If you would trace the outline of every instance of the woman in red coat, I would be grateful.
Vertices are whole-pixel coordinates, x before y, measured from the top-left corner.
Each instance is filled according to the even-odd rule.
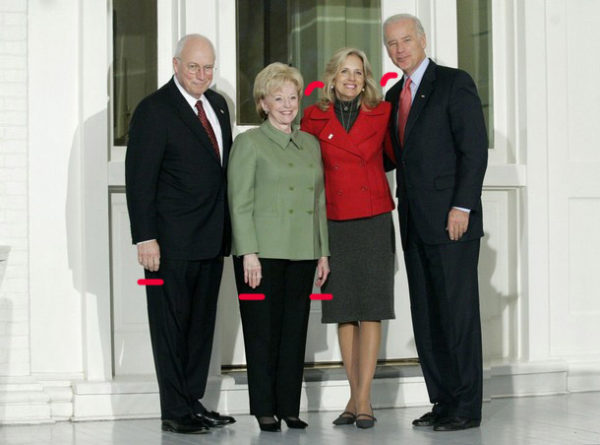
[[[373,77],[370,65],[363,51],[352,48],[344,48],[337,51],[328,63],[324,74],[322,96],[319,103],[306,109],[300,127],[317,137],[320,143],[325,175],[325,184],[330,250],[330,276],[322,290],[333,295],[332,301],[322,301],[323,323],[337,323],[340,348],[351,391],[345,411],[333,423],[337,425],[356,423],[361,428],[373,427],[375,421],[370,402],[371,383],[375,372],[381,336],[381,320],[394,318],[394,263],[395,259],[394,232],[391,213],[394,207],[384,169],[384,147],[392,160],[394,155],[386,142],[391,105],[383,101]]]

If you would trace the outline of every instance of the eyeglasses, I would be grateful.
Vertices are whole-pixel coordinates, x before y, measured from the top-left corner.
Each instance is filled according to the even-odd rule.
[[[215,69],[214,65],[208,65],[202,66],[198,64],[194,63],[189,63],[185,65],[185,67],[187,72],[194,75],[201,71],[208,75],[212,74],[213,73]],[[182,60],[178,58],[176,58],[180,61]]]

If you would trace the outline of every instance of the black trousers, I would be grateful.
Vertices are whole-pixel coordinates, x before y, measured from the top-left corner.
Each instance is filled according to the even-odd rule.
[[[161,259],[159,272],[146,272],[146,278],[163,278],[164,286],[147,286],[147,302],[150,332],[155,366],[159,388],[162,419],[174,419],[188,415],[198,409],[198,400],[204,396],[208,374],[213,339],[217,300],[223,267],[223,257],[213,259],[193,261]]]
[[[276,415],[280,417],[298,416],[300,402],[306,340],[310,306],[310,299],[317,260],[294,261],[282,259],[260,259],[262,271],[262,279],[259,287],[252,289],[244,283],[243,261],[242,257],[234,257],[234,268],[238,293],[261,293],[265,295],[265,301],[240,301],[240,308],[247,364],[250,407],[250,413],[256,416]]]
[[[444,415],[452,415],[477,419],[481,419],[482,391],[482,350],[477,267],[479,254],[480,240],[433,245],[424,244],[418,235],[409,213],[407,245],[404,254],[409,287],[412,319],[416,345],[430,400],[434,405],[434,412]]]

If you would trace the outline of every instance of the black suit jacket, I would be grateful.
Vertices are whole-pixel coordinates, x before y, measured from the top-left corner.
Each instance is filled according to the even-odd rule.
[[[487,164],[487,136],[481,102],[472,78],[464,71],[437,65],[430,60],[412,104],[406,125],[404,147],[400,145],[397,121],[400,92],[403,86],[403,78],[386,93],[386,100],[393,104],[390,129],[397,162],[397,196],[403,246],[406,247],[407,220],[409,211],[420,237],[426,244],[439,244],[452,242],[446,230],[448,211],[454,206],[471,209],[468,229],[460,241],[467,241],[483,236],[481,195],[483,180]]]
[[[187,102],[171,78],[167,84],[141,101],[131,120],[126,158],[126,191],[133,243],[157,238],[163,258],[194,260],[207,259],[229,254],[230,232],[226,185],[226,167],[232,140],[228,109],[224,98],[214,91],[206,90],[205,95],[218,117],[222,132],[223,148],[223,168],[220,163],[208,137],[196,114]]]

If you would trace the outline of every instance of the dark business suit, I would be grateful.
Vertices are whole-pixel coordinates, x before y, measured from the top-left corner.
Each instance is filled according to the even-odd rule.
[[[390,129],[397,162],[397,192],[400,227],[410,293],[412,318],[416,344],[430,398],[436,414],[481,419],[482,361],[477,268],[480,239],[483,235],[481,195],[483,180],[487,164],[487,138],[481,104],[474,82],[466,72],[438,65],[430,61],[412,103],[405,130],[404,145],[400,144],[397,120],[400,94],[405,80],[401,80],[387,93],[386,98],[393,106]],[[470,209],[468,229],[459,241],[451,241],[446,229],[448,213],[453,206]]]
[[[172,80],[140,102],[132,118],[126,158],[126,189],[133,243],[156,239],[160,248],[160,269],[156,272],[146,271],[146,278],[163,278],[164,286],[146,288],[151,339],[160,393],[162,419],[175,419],[183,417],[199,409],[197,402],[204,395],[212,346],[217,297],[223,268],[223,255],[228,255],[230,247],[230,225],[228,212],[225,168],[231,143],[231,131],[227,106],[223,97],[209,89],[204,93],[219,120],[223,143],[223,168],[208,136],[194,111]]]

